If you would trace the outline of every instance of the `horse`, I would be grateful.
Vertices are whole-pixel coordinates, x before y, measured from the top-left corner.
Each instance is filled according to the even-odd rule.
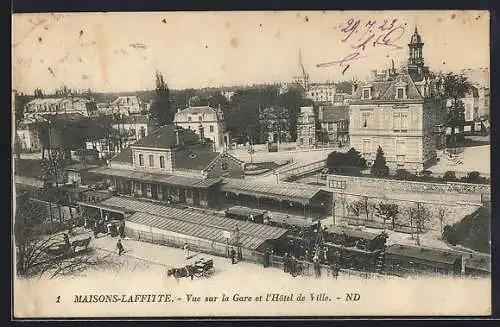
[[[182,268],[172,268],[167,270],[167,277],[173,276],[178,282],[180,278],[186,277],[190,277],[191,280],[195,279],[194,278],[194,268],[193,270],[191,266],[186,266]]]

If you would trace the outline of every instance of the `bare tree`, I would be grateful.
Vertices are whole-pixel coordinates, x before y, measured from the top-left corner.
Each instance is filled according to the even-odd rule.
[[[62,259],[53,259],[45,262],[44,268],[40,274],[40,278],[48,273],[50,279],[59,276],[71,276],[86,270],[92,267],[104,267],[108,266],[112,263],[108,260],[111,254],[109,253],[103,255],[99,255],[92,249],[87,249],[89,250],[79,252],[74,255],[66,257]]]
[[[45,235],[43,228],[44,215],[47,215],[45,208],[35,201],[31,200],[29,194],[25,193],[16,197],[16,214],[14,222],[14,237],[16,248],[16,269],[17,275],[27,277],[37,275],[41,276],[46,272],[50,272],[52,277],[61,274],[73,273],[91,266],[105,263],[107,257],[101,257],[97,256],[91,251],[82,251],[74,252],[70,244],[59,234]]]
[[[445,207],[439,207],[437,211],[437,216],[439,220],[440,224],[440,232],[441,238],[443,235],[443,230],[444,226],[445,218],[448,213],[448,209]]]
[[[415,205],[408,208],[408,212],[410,219],[410,225],[412,238],[414,237],[413,228],[415,226],[416,236],[416,241],[417,245],[420,245],[420,234],[425,231],[427,225],[431,218],[431,213],[429,209],[418,201]]]

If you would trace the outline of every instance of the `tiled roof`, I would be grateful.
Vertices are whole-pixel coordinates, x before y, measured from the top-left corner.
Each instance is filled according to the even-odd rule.
[[[175,152],[174,169],[176,168],[196,170],[203,170],[207,168],[209,164],[217,158],[221,154],[217,152],[209,151],[206,149],[182,149]]]
[[[161,174],[155,174],[141,171],[124,169],[120,169],[105,167],[101,167],[95,169],[89,170],[89,172],[101,175],[130,178],[131,179],[155,183],[162,183],[166,184],[197,188],[206,188],[218,183],[222,180],[218,178],[206,178],[208,179],[200,178]]]
[[[408,73],[401,73],[388,80],[376,80],[360,85],[352,97],[353,100],[357,101],[359,100],[364,101],[362,98],[362,93],[365,86],[370,85],[372,88],[372,100],[386,100],[395,101],[396,91],[396,84],[400,82],[406,83],[407,87],[406,91],[407,95],[407,100],[423,100],[423,98],[416,86],[414,82]]]
[[[146,225],[183,234],[210,240],[222,243],[226,241],[223,237],[223,231],[234,231],[235,227],[238,227],[242,247],[251,249],[255,249],[269,239],[276,239],[284,235],[287,231],[286,229],[232,219],[213,214],[209,214],[193,209],[180,209],[133,199],[122,197],[112,197],[100,203],[105,205],[109,205],[135,211],[136,213],[130,217],[126,218],[128,221]]]
[[[149,133],[146,137],[142,138],[136,142],[133,146],[140,146],[158,148],[172,148],[176,147],[176,141],[175,129],[178,128],[182,134],[183,143],[187,145],[191,144],[195,144],[199,143],[199,136],[193,131],[186,129],[181,128],[174,125],[166,125],[155,130]]]
[[[213,108],[209,106],[197,106],[193,107],[189,107],[180,111],[179,113],[186,114],[215,114],[217,113],[216,109]]]
[[[123,149],[117,155],[111,159],[111,162],[116,162],[132,164],[133,160],[133,155],[132,150],[128,147]]]
[[[320,115],[320,121],[323,122],[336,122],[349,119],[349,107],[347,106],[324,106],[320,107],[320,113],[322,110],[322,115]]]
[[[219,120],[220,119],[218,111],[216,109],[209,106],[197,106],[193,107],[189,107],[180,111],[175,114],[174,118],[174,122],[183,122],[186,120],[186,116],[187,114],[196,115],[213,115],[215,119]]]

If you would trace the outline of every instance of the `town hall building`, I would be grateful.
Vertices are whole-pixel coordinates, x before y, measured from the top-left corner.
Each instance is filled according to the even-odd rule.
[[[371,80],[360,84],[353,96],[349,108],[350,114],[349,131],[350,145],[361,153],[370,166],[375,158],[377,149],[380,145],[384,152],[389,168],[421,171],[435,164],[437,159],[437,149],[444,145],[444,126],[446,119],[446,102],[442,94],[442,83],[440,79],[432,76],[424,63],[422,48],[424,44],[416,28],[409,44],[409,55],[407,67],[397,72],[394,66],[380,74],[375,73]]]

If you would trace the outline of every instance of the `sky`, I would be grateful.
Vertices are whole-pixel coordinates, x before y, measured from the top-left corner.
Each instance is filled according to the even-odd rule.
[[[299,48],[303,64],[312,81],[364,79],[371,70],[389,68],[393,59],[397,66],[406,62],[408,55],[408,43],[416,25],[424,43],[423,52],[425,63],[434,71],[452,71],[468,68],[489,67],[489,13],[485,11],[289,11],[285,12],[174,12],[14,14],[12,18],[13,89],[31,94],[36,87],[50,92],[64,85],[70,88],[90,89],[95,92],[124,92],[151,89],[155,87],[155,70],[160,71],[171,89],[197,88],[288,81],[299,71]],[[394,30],[386,39],[390,45],[367,43],[359,58],[348,63],[350,67],[342,74],[343,68],[339,64],[322,66],[316,65],[340,60],[353,53],[353,49],[367,33],[368,27],[373,23],[375,39],[381,40],[391,30],[381,31],[384,19],[388,20],[386,27],[395,19]],[[358,27],[348,39],[342,42],[350,29],[359,20]]]

